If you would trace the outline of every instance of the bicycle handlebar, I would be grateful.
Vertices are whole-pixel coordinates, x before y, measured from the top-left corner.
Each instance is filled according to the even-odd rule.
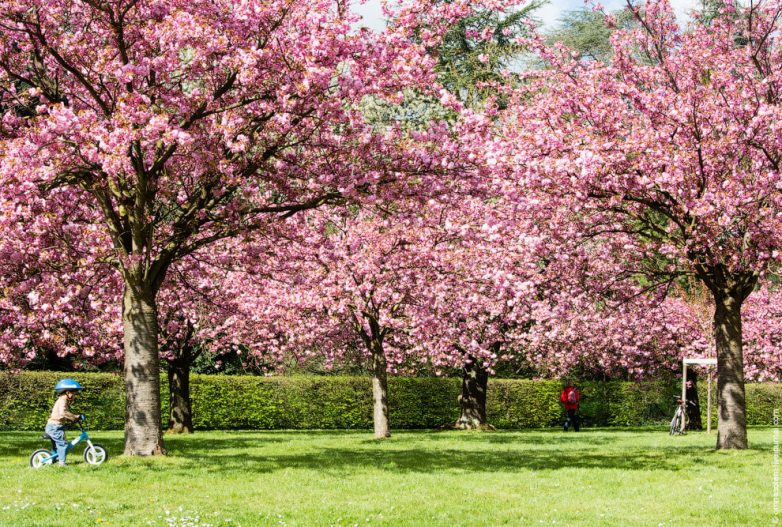
[[[79,419],[75,421],[81,431],[83,431],[87,429],[87,419],[85,415],[80,413],[79,418]]]
[[[678,397],[674,399],[676,399],[678,405],[682,405],[684,402],[684,400]],[[694,406],[695,406],[695,403],[691,400],[686,400],[687,404]]]

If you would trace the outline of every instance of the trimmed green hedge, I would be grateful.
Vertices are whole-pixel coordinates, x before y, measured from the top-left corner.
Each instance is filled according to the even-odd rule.
[[[195,428],[200,429],[367,429],[372,427],[372,406],[371,383],[369,377],[270,377],[193,375],[191,381]],[[582,401],[581,412],[588,424],[606,426],[635,426],[667,423],[673,413],[675,396],[679,393],[674,382],[659,380],[639,383],[613,381],[581,383]],[[487,410],[489,422],[499,428],[525,428],[553,426],[562,423],[563,413],[559,400],[560,383],[556,381],[491,379],[489,384]],[[392,428],[433,428],[455,422],[459,412],[457,401],[460,390],[460,379],[391,377],[389,381],[389,404]],[[0,430],[38,430],[43,428],[53,403],[53,386],[64,374],[56,372],[23,372],[18,374],[0,373]],[[122,429],[124,416],[123,380],[118,374],[71,374],[86,387],[73,409],[88,414],[92,425],[99,429]],[[774,409],[782,409],[782,386],[775,384],[749,384],[747,388],[747,419],[749,425],[771,425]],[[706,382],[699,385],[704,421],[706,412]],[[164,404],[163,415],[167,416],[167,387],[164,383],[162,389]],[[716,407],[712,417],[716,424]]]
[[[18,374],[10,373],[0,373],[0,430],[42,430],[49,416],[55,399],[53,389],[58,380],[68,376],[76,378],[86,389],[74,404],[72,410],[88,414],[93,427],[107,429],[120,429],[124,427],[124,383],[121,377],[115,374],[64,374],[60,372],[23,372]]]
[[[203,429],[363,429],[372,427],[372,402],[371,379],[363,377],[266,377],[203,376],[197,375],[191,379],[191,395],[193,400],[194,428]],[[392,425],[396,428],[432,428],[458,419],[458,410],[455,406],[460,387],[459,381],[451,379],[405,378],[389,378],[389,403]]]

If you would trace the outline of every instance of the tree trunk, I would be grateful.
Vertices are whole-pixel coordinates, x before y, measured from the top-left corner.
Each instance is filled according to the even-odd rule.
[[[687,374],[688,385],[686,389],[686,397],[688,402],[686,412],[687,410],[687,423],[686,430],[701,430],[703,429],[700,411],[699,400],[697,385],[698,376],[696,371],[690,369]]]
[[[486,400],[488,377],[488,371],[478,364],[474,357],[469,357],[469,362],[465,364],[463,368],[462,389],[459,399],[460,407],[460,416],[455,425],[455,428],[462,429],[478,429],[486,427],[487,423],[486,414]]]
[[[193,433],[191,397],[190,399],[189,377],[192,357],[189,346],[185,345],[177,351],[173,359],[168,364],[168,373],[170,405],[168,432],[176,434]]]
[[[154,294],[137,291],[127,285],[123,294],[124,372],[126,399],[125,438],[125,455],[137,455],[144,456],[165,454],[162,437],[160,393],[160,383],[157,316]]]
[[[743,364],[741,306],[742,300],[733,295],[715,295],[715,327],[716,347],[718,364],[717,393],[718,406],[717,449],[726,449],[731,448],[744,449],[748,447],[746,430],[744,373]]]
[[[378,439],[390,437],[389,418],[387,395],[388,391],[387,372],[387,362],[382,348],[382,344],[373,338],[372,345],[373,376],[372,381],[374,408],[373,415],[374,433],[374,437]]]

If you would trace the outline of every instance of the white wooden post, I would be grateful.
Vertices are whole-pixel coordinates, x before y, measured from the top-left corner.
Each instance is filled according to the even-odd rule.
[[[682,365],[683,366],[682,389],[682,409],[683,413],[681,421],[681,432],[684,433],[685,431],[685,427],[687,408],[686,393],[687,371],[687,362],[685,358]]]
[[[686,388],[687,364],[693,364],[705,366],[717,366],[717,358],[683,358],[683,365],[682,392],[682,399],[684,402],[684,411],[687,412],[686,403]],[[712,388],[713,369],[709,367],[708,380],[707,407],[707,433],[710,433],[711,429]],[[682,431],[684,431],[684,421],[683,419],[682,427]]]

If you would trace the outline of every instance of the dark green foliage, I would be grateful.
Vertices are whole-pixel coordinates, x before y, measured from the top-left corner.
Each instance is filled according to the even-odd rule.
[[[110,429],[123,428],[125,403],[122,377],[116,374],[100,373],[24,372],[16,374],[0,372],[0,430],[43,430],[55,400],[54,387],[57,381],[63,378],[70,377],[77,379],[85,389],[73,404],[71,410],[75,413],[85,413],[89,418],[91,427]]]
[[[666,380],[653,380],[636,383],[620,381],[592,382],[584,383],[581,387],[583,399],[582,406],[582,413],[596,424],[612,426],[634,426],[662,424],[670,421],[675,408],[675,399],[677,392],[676,384]]]
[[[747,425],[769,426],[773,424],[774,410],[777,410],[779,420],[782,421],[782,384],[766,383],[762,384],[745,384],[747,405],[746,410]],[[707,384],[705,376],[699,379],[698,386],[701,413],[704,429],[706,428],[707,404]],[[716,431],[717,421],[717,407],[716,378],[712,385],[712,429]]]
[[[524,48],[516,42],[516,37],[528,35],[526,24],[532,15],[544,2],[533,0],[521,8],[507,13],[500,13],[489,10],[481,10],[472,16],[461,20],[452,26],[443,37],[442,42],[437,53],[439,61],[437,68],[439,80],[448,91],[470,106],[479,106],[489,97],[498,94],[492,83],[503,84],[507,82],[502,76],[501,71],[512,67],[514,61],[518,60]],[[474,37],[474,33],[482,34],[485,30],[489,32],[488,38]]]
[[[560,382],[554,381],[512,380],[508,379],[498,380],[490,379],[487,391],[487,419],[489,423],[498,428],[527,428],[551,426],[562,420],[562,410],[559,397],[562,386]]]
[[[587,59],[608,62],[612,55],[612,47],[610,43],[611,34],[617,28],[627,29],[635,24],[634,16],[626,9],[612,13],[616,20],[616,27],[607,27],[603,13],[592,11],[590,7],[566,12],[560,20],[562,26],[551,34],[548,39],[550,43],[561,42],[569,49],[579,54],[582,59]]]
[[[773,423],[774,409],[777,409],[778,419],[782,420],[782,389],[782,385],[778,384],[769,384],[763,385],[751,384],[746,386],[747,396],[747,422],[750,424],[757,424],[770,425]],[[705,411],[702,408],[702,414],[705,415]]]
[[[270,377],[194,375],[191,384],[195,429],[370,429],[372,425],[371,380],[367,377],[318,376]],[[663,424],[669,421],[675,407],[675,399],[679,392],[675,380],[658,380],[639,383],[616,381],[590,381],[577,384],[582,394],[581,414],[586,418],[586,425],[613,426],[634,426]],[[389,402],[391,426],[398,429],[434,428],[454,423],[460,415],[457,400],[460,390],[460,378],[392,377],[389,381]],[[489,423],[498,428],[529,428],[561,425],[564,413],[559,402],[560,381],[493,379],[489,381],[487,409]],[[54,402],[53,387],[64,374],[55,372],[0,373],[0,430],[42,430]],[[123,379],[115,374],[91,373],[68,373],[86,387],[72,410],[89,415],[91,426],[98,429],[122,429],[124,419]],[[782,386],[775,384],[748,384],[747,388],[747,420],[749,425],[771,425],[774,409],[782,409]],[[699,383],[702,415],[706,416],[706,380]],[[716,427],[716,398],[712,421]],[[163,385],[160,391],[167,394],[167,386]],[[162,415],[167,415],[166,401]]]
[[[699,8],[702,10],[702,15],[700,22],[704,24],[709,25],[716,19],[723,15],[719,11],[726,6],[725,0],[701,0]],[[736,13],[732,13],[726,16],[737,16]]]
[[[454,378],[418,377],[390,377],[389,382],[389,409],[391,426],[397,428],[433,428],[446,424],[452,424],[458,419],[459,415],[458,397],[461,392],[461,379]]]

